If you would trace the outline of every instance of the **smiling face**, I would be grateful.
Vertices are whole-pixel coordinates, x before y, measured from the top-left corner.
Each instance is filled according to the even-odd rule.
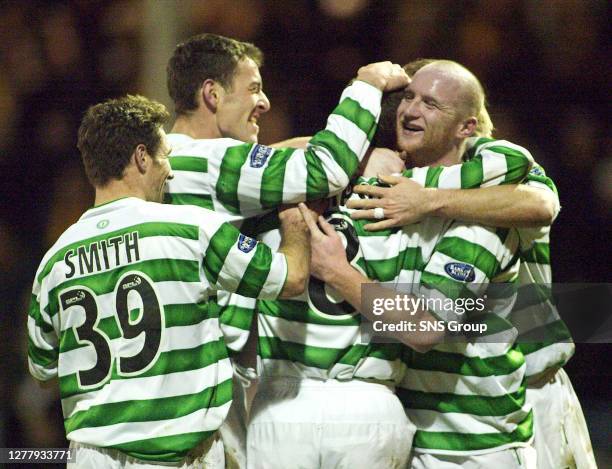
[[[439,69],[434,65],[429,65],[419,70],[413,77],[397,110],[396,120],[397,138],[398,149],[407,153],[413,164],[420,166],[431,164],[449,154],[462,138],[460,131],[465,117],[462,113],[461,100],[464,94],[464,84],[460,77],[443,69]]]
[[[227,88],[219,87],[219,99],[217,107],[217,125],[222,136],[232,138],[246,142],[257,142],[259,127],[257,123],[259,116],[270,109],[270,103],[264,92],[261,78],[258,66],[251,58],[245,57],[237,64],[233,78],[232,86]]]
[[[168,143],[164,130],[160,128],[161,139],[159,147],[155,155],[151,155],[151,165],[149,171],[147,171],[148,178],[146,200],[159,203],[163,202],[166,182],[173,177],[168,157],[170,153],[171,149]]]

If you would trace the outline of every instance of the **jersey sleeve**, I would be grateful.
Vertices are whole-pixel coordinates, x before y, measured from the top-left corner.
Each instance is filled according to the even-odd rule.
[[[403,175],[410,178],[425,187],[449,189],[466,189],[506,184],[517,184],[526,178],[534,163],[533,157],[528,150],[524,148],[507,141],[481,138],[477,139],[469,139],[465,162],[456,165],[445,167],[420,167],[405,171]]]
[[[356,81],[344,90],[338,105],[328,118],[326,128],[313,136],[306,150],[287,148],[276,149],[258,144],[244,144],[229,148],[222,159],[208,160],[208,169],[214,182],[213,196],[228,213],[253,216],[285,203],[296,203],[300,201],[324,198],[340,193],[348,184],[368,148],[379,118],[381,91],[361,81]]]
[[[250,298],[259,298],[274,299],[278,297],[284,285],[287,274],[287,264],[284,254],[274,252],[266,245],[241,233],[231,223],[223,222],[210,237],[203,258],[203,267],[204,273],[210,284],[214,289],[237,293]]]
[[[223,333],[226,345],[229,351],[235,353],[240,352],[244,347],[248,339],[251,325],[256,313],[256,300],[252,298],[230,293],[223,291],[219,291],[217,295],[217,304],[220,308],[219,321],[220,327]]]
[[[58,364],[59,346],[56,332],[53,326],[51,317],[48,310],[48,301],[45,299],[46,295],[37,279],[34,283],[27,320],[28,342],[28,359],[29,371],[34,378],[41,381],[47,381],[57,376],[58,372],[57,368]]]

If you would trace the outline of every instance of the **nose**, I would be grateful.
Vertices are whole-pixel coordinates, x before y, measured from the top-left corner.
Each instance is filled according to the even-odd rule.
[[[406,106],[404,109],[404,113],[410,117],[414,117],[418,116],[419,113],[421,108],[420,105],[420,100],[419,102],[416,98],[406,102],[406,99],[405,102]]]
[[[258,102],[257,106],[260,112],[260,113],[264,113],[270,110],[271,106],[270,102],[266,94],[262,91],[260,93],[260,98]]]

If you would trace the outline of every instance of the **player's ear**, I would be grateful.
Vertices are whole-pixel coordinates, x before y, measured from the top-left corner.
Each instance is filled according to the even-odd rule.
[[[136,166],[141,174],[145,174],[147,170],[149,163],[149,156],[145,144],[138,144],[133,153],[132,157]]]
[[[200,91],[199,96],[201,103],[198,103],[199,106],[203,105],[207,107],[211,112],[216,112],[218,106],[219,100],[219,91],[220,85],[215,81],[211,79],[206,79],[203,83],[202,87]]]
[[[458,132],[458,137],[463,138],[467,138],[473,135],[476,130],[478,123],[477,117],[470,116],[461,123],[461,126]]]

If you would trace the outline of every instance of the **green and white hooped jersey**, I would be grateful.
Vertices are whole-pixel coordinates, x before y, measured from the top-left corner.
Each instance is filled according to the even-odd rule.
[[[244,295],[276,298],[282,289],[287,271],[285,257],[241,234],[221,216],[208,210],[151,203],[135,198],[124,198],[89,210],[61,236],[44,257],[36,274],[28,318],[29,364],[31,374],[40,381],[58,377],[67,439],[100,447],[115,448],[139,459],[169,462],[180,461],[193,448],[219,428],[231,404],[232,388],[232,369],[219,325],[217,309],[210,300],[217,290],[236,291]]]
[[[477,312],[466,311],[464,320],[487,323],[486,336],[467,343],[441,343],[428,353],[416,353],[406,346],[403,350],[404,374],[397,395],[404,404],[408,416],[417,428],[413,444],[415,451],[453,454],[495,451],[502,448],[527,444],[532,435],[532,413],[525,399],[525,359],[514,343],[514,330],[506,318],[515,300],[514,288],[509,288],[510,294],[506,297],[496,294],[487,301],[487,306],[494,304],[495,313],[480,317]],[[519,238],[516,230],[496,229],[435,218],[428,218],[415,225],[381,232],[365,232],[360,222],[353,222],[358,234],[362,257],[358,262],[369,278],[394,284],[412,285],[415,294],[421,294],[428,298],[481,298],[491,291],[491,283],[512,283],[516,278],[519,266],[518,257]],[[447,311],[430,310],[440,321],[461,320],[461,316],[449,315]]]
[[[215,139],[195,139],[179,134],[169,134],[168,139],[172,148],[170,162],[175,177],[167,183],[166,203],[196,205],[224,214],[239,226],[245,218],[250,225],[262,224],[261,217],[282,204],[324,198],[338,194],[346,187],[364,155],[375,131],[380,112],[381,91],[364,82],[356,80],[344,90],[338,105],[328,117],[326,128],[313,136],[306,150],[289,148],[275,149],[260,144],[246,143],[227,138]],[[247,339],[255,305],[251,299],[223,293],[218,298],[221,325],[230,351],[240,351]]]
[[[551,299],[552,274],[550,263],[550,250],[549,246],[550,226],[546,227],[530,229],[524,228],[518,229],[521,240],[521,266],[519,270],[519,284],[517,304],[513,311],[511,319],[520,332],[518,344],[526,359],[528,377],[538,374],[552,367],[564,366],[574,353],[575,347],[569,330],[559,315]],[[547,176],[541,166],[535,165],[528,175],[525,184],[544,190],[549,190],[557,196],[557,191],[552,179]]]
[[[398,383],[403,373],[399,344],[387,343],[373,343],[361,333],[361,316],[317,279],[311,278],[308,289],[302,296],[290,300],[258,301],[260,372],[266,376],[282,376],[343,379],[359,378]],[[478,152],[468,163],[449,167],[419,168],[405,173],[422,185],[466,188],[517,182],[524,178],[532,164],[531,155],[525,150],[508,142],[483,139],[476,143]],[[346,242],[348,256],[356,267],[372,278],[384,281],[396,281],[397,247],[404,242],[400,233],[383,232],[380,236],[362,230],[358,236],[352,221],[340,214],[331,221]],[[262,240],[269,245],[279,245],[278,231],[264,234]],[[378,255],[368,269],[375,265],[378,270],[365,272],[364,259]],[[411,254],[405,260],[409,266],[415,260]]]
[[[167,135],[172,148],[170,161],[175,177],[168,182],[166,202],[195,205],[211,209],[239,219],[244,219],[263,214],[283,204],[325,198],[339,193],[346,187],[369,146],[370,141],[375,131],[380,112],[381,91],[364,82],[356,81],[344,90],[338,105],[328,117],[326,128],[316,133],[310,141],[306,150],[290,148],[272,148],[261,144],[245,143],[228,138],[212,139],[193,139],[185,135],[175,134]]]
[[[403,365],[401,361],[401,345],[397,343],[375,343],[361,330],[362,316],[348,303],[332,289],[314,277],[310,277],[307,288],[301,296],[290,299],[257,301],[258,325],[258,373],[265,378],[286,377],[347,380],[359,379],[398,384],[403,374]],[[335,213],[330,221],[344,240],[348,258],[355,267],[363,271],[358,263],[361,258],[359,240],[351,221]],[[279,244],[281,238],[277,229],[263,234],[261,240],[272,247]]]

